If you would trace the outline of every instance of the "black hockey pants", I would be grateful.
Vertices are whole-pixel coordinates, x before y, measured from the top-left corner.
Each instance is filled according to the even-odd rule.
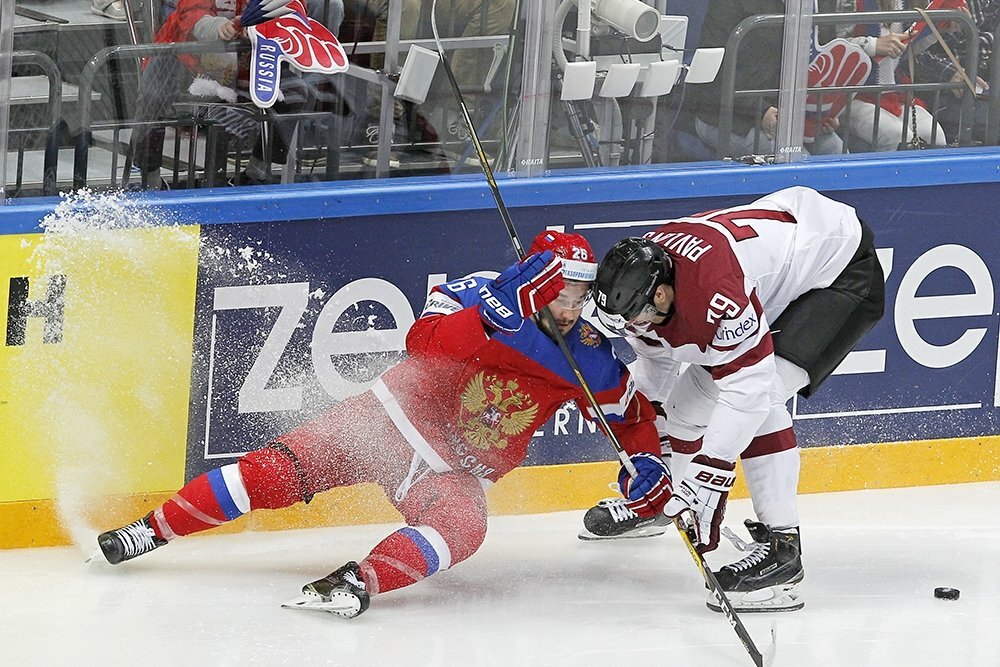
[[[809,291],[794,300],[781,314],[771,326],[776,354],[794,363],[807,371],[811,382],[798,393],[808,398],[813,394],[860,340],[883,316],[885,296],[884,276],[874,248],[874,233],[862,220],[862,236],[858,249],[847,266],[829,287]]]

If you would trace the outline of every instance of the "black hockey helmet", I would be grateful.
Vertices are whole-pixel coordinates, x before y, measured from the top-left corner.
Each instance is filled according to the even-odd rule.
[[[674,277],[673,262],[663,248],[647,239],[632,237],[617,242],[608,252],[599,265],[594,286],[594,296],[602,322],[619,330],[625,323],[639,316],[647,305],[651,305],[657,287],[662,284],[673,284]]]

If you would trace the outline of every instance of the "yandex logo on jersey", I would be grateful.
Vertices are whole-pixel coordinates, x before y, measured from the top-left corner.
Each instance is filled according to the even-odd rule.
[[[703,239],[692,234],[684,232],[674,232],[666,233],[650,232],[644,236],[650,240],[660,245],[666,249],[695,262],[714,246],[707,244]]]
[[[750,304],[738,318],[722,320],[715,332],[713,345],[717,347],[732,347],[754,336],[759,329],[759,318]]]

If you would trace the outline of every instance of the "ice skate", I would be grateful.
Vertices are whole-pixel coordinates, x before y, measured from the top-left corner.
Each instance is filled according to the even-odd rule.
[[[114,565],[146,553],[166,544],[167,541],[156,536],[150,523],[151,513],[141,519],[121,528],[101,533],[98,537],[98,545],[107,562]]]
[[[352,561],[323,578],[308,584],[303,587],[301,596],[281,605],[286,608],[326,611],[344,618],[352,618],[364,612],[369,606],[370,598],[360,574],[357,563]]]
[[[584,518],[584,528],[578,535],[579,539],[589,541],[597,540],[652,537],[664,534],[671,521],[662,515],[642,519],[626,506],[624,498],[606,498],[588,510]]]
[[[798,586],[804,577],[798,528],[771,530],[765,524],[746,520],[745,524],[753,540],[750,544],[745,543],[728,530],[724,531],[737,547],[750,553],[741,560],[722,567],[715,575],[737,612],[763,612],[792,611],[800,609],[805,605]],[[721,612],[721,607],[711,595],[706,605],[714,611]]]

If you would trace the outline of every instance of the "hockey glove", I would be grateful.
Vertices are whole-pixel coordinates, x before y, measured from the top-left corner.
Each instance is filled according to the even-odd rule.
[[[716,549],[718,545],[720,527],[729,493],[735,481],[735,464],[700,454],[688,464],[684,477],[677,486],[672,497],[663,509],[664,514],[671,518],[675,518],[687,510],[693,510],[695,517],[692,540],[700,553],[704,553]]]
[[[619,472],[618,483],[622,494],[626,499],[625,505],[641,518],[653,517],[662,509],[671,496],[672,486],[670,470],[660,457],[646,453],[639,453],[629,457],[638,472],[636,479],[631,478],[627,470],[623,466]]]
[[[564,287],[562,272],[562,260],[549,251],[531,255],[503,271],[497,278],[480,288],[479,314],[486,324],[496,330],[512,333],[520,330],[525,318],[529,317],[556,298]]]

